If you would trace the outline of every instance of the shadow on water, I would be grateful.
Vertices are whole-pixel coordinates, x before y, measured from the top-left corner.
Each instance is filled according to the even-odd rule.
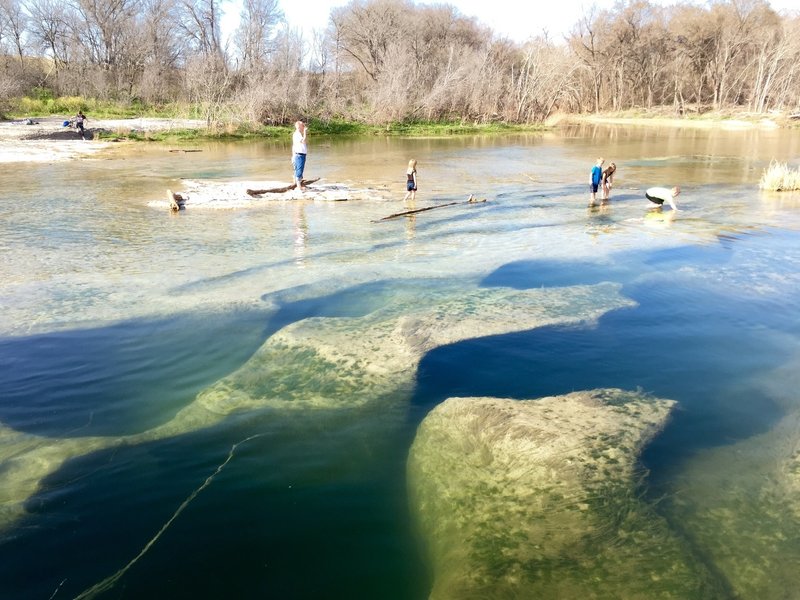
[[[264,410],[230,416],[218,425],[155,442],[106,449],[70,460],[43,481],[40,490],[25,503],[28,515],[16,529],[26,534],[0,536],[0,588],[9,592],[8,598],[49,597],[56,590],[70,598],[109,576],[135,558],[187,497],[223,463],[232,445],[250,438],[210,486],[202,491],[115,589],[127,597],[246,597],[250,596],[351,598],[356,597],[417,598],[425,595],[429,584],[410,525],[405,487],[405,461],[411,433],[404,427],[406,404],[376,401],[377,405],[354,409],[299,411]],[[71,332],[48,344],[33,338],[5,344],[3,357],[27,347],[26,366],[40,361],[58,364],[69,345],[75,343],[72,362],[99,370],[118,385],[128,377],[122,372],[108,372],[125,348],[137,356],[121,361],[137,365],[145,354],[191,353],[195,370],[201,360],[211,366],[195,384],[198,389],[236,369],[275,330],[306,317],[357,317],[374,311],[392,298],[391,284],[376,282],[314,297],[314,289],[298,288],[264,296],[279,306],[276,312],[225,318],[211,327],[208,318],[197,318],[196,327],[137,322],[104,329]],[[92,433],[111,428],[137,406],[143,412],[154,411],[152,399],[170,377],[168,366],[151,373],[153,390],[132,389],[125,403],[110,408],[95,420]],[[69,413],[48,429],[57,430],[83,411],[99,409],[110,390],[98,390],[83,399],[79,377],[55,400],[52,388],[43,391],[60,404],[50,412]],[[229,355],[225,366],[216,363],[230,346],[224,330],[231,328],[234,339],[251,341]],[[65,357],[60,371],[70,372],[71,360]],[[192,399],[184,389],[183,405]]]
[[[167,440],[103,451],[71,461],[44,481],[43,489],[26,504],[31,516],[20,525],[26,535],[0,537],[0,583],[6,599],[47,598],[61,585],[59,596],[73,597],[118,571],[131,561],[168,522],[169,526],[111,592],[98,597],[161,598],[237,598],[254,597],[297,598],[422,598],[429,586],[411,533],[405,489],[405,453],[396,451],[406,441],[387,429],[386,415],[361,411],[323,411],[290,417],[278,412],[265,411],[229,419],[220,425]],[[225,459],[232,446],[246,438],[231,461],[175,521],[169,522],[175,510]],[[376,437],[374,427],[387,433]],[[137,493],[118,494],[121,488]]]
[[[390,291],[383,283],[360,286],[328,295],[295,301],[288,300],[299,290],[286,290],[270,296],[279,306],[277,311],[244,311],[222,315],[203,315],[191,314],[168,320],[132,320],[101,328],[71,330],[0,341],[0,421],[16,430],[43,436],[70,437],[125,435],[146,430],[168,421],[180,409],[194,400],[197,393],[244,364],[272,333],[294,321],[313,316],[352,317],[368,313],[385,300]]]
[[[0,341],[0,421],[18,430],[44,436],[125,435],[151,428],[171,418],[180,408],[194,399],[196,393],[246,360],[263,342],[264,314],[252,311],[231,315],[190,315],[168,320],[133,320],[101,328],[71,330]]]

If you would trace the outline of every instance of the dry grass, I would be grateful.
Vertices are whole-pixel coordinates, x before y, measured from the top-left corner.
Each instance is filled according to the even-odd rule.
[[[780,163],[773,160],[770,164],[768,168],[764,170],[760,182],[760,188],[765,190],[774,191],[795,191],[800,190],[800,168],[792,169],[785,163]]]

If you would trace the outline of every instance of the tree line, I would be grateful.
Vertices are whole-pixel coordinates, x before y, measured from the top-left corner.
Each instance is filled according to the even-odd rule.
[[[557,112],[573,113],[667,106],[679,112],[741,108],[755,112],[800,110],[800,13],[778,15],[765,0],[713,0],[704,4],[655,5],[647,0],[622,0],[609,10],[592,9],[581,16],[562,40],[538,32],[523,44],[509,40],[448,4],[416,4],[410,0],[355,0],[330,12],[327,28],[308,39],[287,24],[277,0],[243,0],[239,28],[225,41],[220,31],[224,0],[0,0],[0,103],[25,95],[77,96],[149,105],[186,102],[200,108],[209,123],[283,124],[297,118],[342,119],[374,124],[403,121],[540,122]]]

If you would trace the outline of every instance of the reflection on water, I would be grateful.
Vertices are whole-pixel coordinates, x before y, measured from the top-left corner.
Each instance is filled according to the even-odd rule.
[[[414,524],[420,506],[407,501],[406,461],[419,424],[446,398],[479,396],[526,400],[613,389],[676,402],[663,429],[640,454],[648,476],[615,478],[613,512],[589,503],[580,513],[598,537],[572,530],[574,553],[523,547],[515,531],[484,530],[467,504],[439,506],[498,551],[473,555],[490,578],[513,565],[512,556],[537,556],[536,569],[520,566],[543,594],[568,591],[547,577],[572,571],[588,547],[643,549],[668,539],[672,559],[692,578],[663,579],[663,594],[753,598],[789,596],[797,586],[800,530],[796,385],[800,216],[794,198],[759,193],[756,181],[769,161],[798,155],[800,135],[790,132],[663,130],[592,126],[538,134],[419,140],[375,139],[321,140],[310,148],[308,176],[385,191],[381,200],[340,202],[273,201],[239,210],[191,209],[174,216],[146,205],[185,179],[288,180],[286,143],[208,144],[192,156],[146,145],[116,151],[112,160],[81,160],[81,181],[73,179],[74,164],[22,165],[0,175],[0,252],[0,586],[4,598],[73,597],[120,572],[111,593],[137,597],[239,596],[420,598],[433,586],[427,552],[417,544]],[[590,166],[599,153],[618,164],[611,202],[586,210]],[[564,402],[549,400],[554,440],[597,439],[581,418],[566,418]],[[652,212],[643,188],[674,183],[682,185],[680,211]],[[426,190],[412,206],[401,203],[408,155],[425,164]],[[481,512],[508,519],[519,482],[482,497]],[[529,531],[560,532],[555,516],[523,501]],[[597,451],[610,470],[637,458],[632,445],[612,462],[621,442],[605,438]],[[381,222],[381,217],[409,209],[462,201],[472,193],[488,202],[474,206],[460,204]],[[636,597],[634,584],[611,576],[602,587],[613,597]],[[657,552],[642,553],[641,572],[664,572]],[[630,404],[631,429],[641,427],[647,405]],[[571,514],[556,489],[565,482],[556,480],[547,501]],[[413,468],[434,474],[435,461],[424,459]],[[592,573],[608,572],[611,563],[593,559]],[[502,589],[524,597],[511,578]],[[567,464],[555,457],[551,477]],[[514,416],[513,402],[500,413]]]
[[[307,251],[308,239],[308,225],[305,212],[305,208],[302,203],[298,203],[295,207],[293,219],[294,235],[295,262],[299,268],[304,268]]]

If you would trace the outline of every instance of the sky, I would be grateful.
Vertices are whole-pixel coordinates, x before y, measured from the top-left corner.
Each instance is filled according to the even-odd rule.
[[[601,9],[612,8],[615,0],[555,0],[551,3],[527,2],[519,0],[440,0],[432,2],[416,2],[416,4],[449,4],[457,8],[462,15],[476,18],[479,23],[489,26],[496,34],[521,42],[546,30],[552,40],[559,40],[568,33],[584,12],[594,5]],[[348,4],[350,0],[280,0],[281,7],[290,26],[302,29],[307,40],[311,40],[311,32],[326,28],[331,8]],[[789,10],[800,11],[800,0],[771,0],[770,5],[777,11]],[[223,21],[223,29],[226,24],[232,28],[238,13],[238,1],[234,0],[226,11],[226,17]],[[677,2],[668,0],[655,0],[657,4],[671,5]]]
[[[415,4],[449,4],[457,8],[462,15],[476,18],[478,22],[491,28],[496,34],[507,37],[516,42],[522,42],[545,31],[553,41],[560,41],[580,19],[582,14],[593,5],[600,9],[609,9],[615,4],[615,0],[555,0],[546,4],[521,0],[445,0],[422,2],[418,0]],[[325,30],[332,7],[347,5],[351,0],[280,0],[281,8],[290,26],[301,29],[306,40],[311,40],[313,30]],[[223,35],[235,29],[242,0],[232,0],[227,6],[222,22]],[[770,0],[771,7],[778,11],[800,11],[800,2],[796,0]],[[676,0],[654,0],[656,4],[668,5],[677,4]]]
[[[580,13],[581,0],[556,0],[553,7],[548,10],[543,8],[541,3],[522,0],[443,0],[439,2],[416,2],[416,4],[449,4],[457,8],[463,16],[474,17],[482,24],[516,41],[523,41],[534,35],[541,33],[542,27],[551,28],[551,38],[558,32],[567,32]],[[327,24],[331,8],[348,4],[350,0],[281,0],[282,8],[288,22],[293,26],[314,24],[310,28],[324,28]]]

